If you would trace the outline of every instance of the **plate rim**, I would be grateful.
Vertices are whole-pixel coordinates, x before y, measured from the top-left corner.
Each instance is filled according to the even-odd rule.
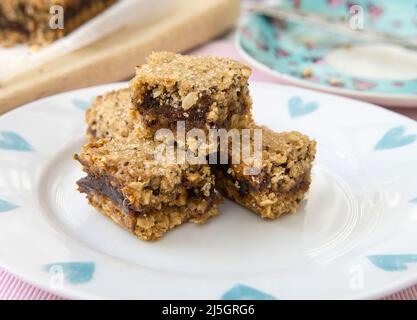
[[[0,264],[4,270],[18,276],[22,280],[48,292],[53,293],[66,298],[85,299],[109,299],[110,297],[104,296],[97,294],[91,294],[81,289],[75,289],[69,286],[62,290],[58,288],[51,290],[51,288],[47,288],[45,284],[40,277],[30,277],[22,271],[14,270],[6,263],[0,261]],[[398,278],[389,282],[385,282],[386,284],[379,289],[375,288],[370,292],[354,294],[341,299],[371,299],[385,297],[400,290],[416,284],[417,280],[417,271],[409,274],[405,277]],[[313,92],[320,96],[322,95],[344,100],[366,105],[370,108],[379,110],[379,112],[385,112],[390,114],[394,114],[397,118],[401,118],[413,122],[417,127],[417,121],[395,112],[367,102],[357,100],[347,97],[336,96],[330,93],[322,92],[316,92],[308,89],[279,84],[264,82],[252,81],[249,83],[256,86],[269,87],[275,87],[290,88],[296,91],[301,91],[307,94]],[[23,108],[32,107],[37,104],[49,100],[53,100],[82,91],[95,90],[114,90],[125,85],[129,82],[116,82],[102,85],[88,87],[61,93],[34,101],[24,105],[16,109],[3,114],[0,119],[7,118],[17,110]]]

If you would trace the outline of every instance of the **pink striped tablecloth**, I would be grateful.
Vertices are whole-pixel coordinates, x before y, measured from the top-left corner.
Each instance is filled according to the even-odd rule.
[[[8,299],[53,300],[62,300],[63,298],[35,287],[21,280],[10,273],[0,269],[0,300]],[[235,48],[233,42],[232,37],[228,36],[227,38],[214,41],[198,49],[191,53],[198,54],[209,54],[221,56],[227,56],[238,60],[242,60]],[[384,298],[384,300],[417,300],[417,285]],[[266,74],[252,66],[253,70],[252,81],[272,82],[279,83],[276,79]],[[392,109],[395,111],[417,120],[417,109],[403,108],[401,109]]]

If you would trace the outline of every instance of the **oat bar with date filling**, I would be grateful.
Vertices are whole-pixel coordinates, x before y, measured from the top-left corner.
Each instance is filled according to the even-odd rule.
[[[167,128],[176,131],[178,121],[185,121],[185,131],[195,128],[207,130],[211,128],[223,128],[227,130],[234,128],[242,128],[250,126],[252,122],[251,108],[252,104],[248,88],[248,79],[251,73],[250,68],[232,59],[207,56],[187,56],[166,52],[157,52],[151,54],[147,59],[147,63],[137,68],[135,77],[131,80],[130,84],[133,103],[143,117],[145,126],[153,133],[161,128]]]
[[[104,10],[118,0],[0,0],[0,46],[9,47],[19,43],[27,43],[35,48],[44,46],[66,35]],[[52,29],[49,24],[53,16],[50,12],[50,8],[56,5],[63,7],[64,19],[64,29]]]
[[[82,163],[87,176],[78,182],[80,192],[86,193],[89,203],[100,212],[145,240],[157,240],[168,230],[187,221],[198,223],[203,223],[210,217],[218,214],[217,204],[222,200],[214,191],[214,179],[211,169],[208,165],[170,164],[155,163],[154,151],[159,143],[143,135],[141,116],[131,102],[129,89],[120,89],[97,97],[92,106],[86,113],[86,118],[88,127],[87,136],[90,142],[76,158]]]
[[[213,167],[216,179],[216,188],[224,195],[265,218],[274,219],[286,213],[295,212],[299,206],[309,188],[311,180],[311,170],[316,151],[316,142],[311,140],[306,136],[298,132],[289,132],[277,133],[265,127],[256,127],[262,130],[262,158],[259,174],[253,175],[246,175],[252,166],[243,164],[217,165]]]
[[[80,153],[73,157],[81,163],[87,175],[77,182],[80,192],[86,193],[89,203],[100,212],[105,215],[143,240],[156,240],[172,228],[188,221],[196,223],[203,223],[209,218],[218,214],[217,205],[221,198],[214,192],[214,177],[208,165],[199,165],[159,163],[155,160],[154,153],[156,146],[152,139],[140,139],[136,135],[133,140],[126,138],[121,138],[109,140],[101,139],[85,145]]]
[[[126,88],[109,92],[101,96],[96,97],[91,107],[86,111],[87,133],[87,139],[91,142],[101,138],[111,139],[121,137],[127,137],[131,136],[132,140],[136,134],[141,138],[153,139],[154,138],[144,124],[143,117],[133,105],[131,101],[130,90]],[[199,145],[201,152],[207,155],[211,146],[204,141],[202,145],[191,139],[187,139],[186,146],[189,150],[197,149],[196,145]]]

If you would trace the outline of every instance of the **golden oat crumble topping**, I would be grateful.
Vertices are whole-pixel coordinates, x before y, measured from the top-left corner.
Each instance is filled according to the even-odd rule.
[[[136,68],[136,76],[131,82],[133,90],[141,92],[141,86],[145,85],[144,90],[147,90],[146,86],[153,86],[161,88],[172,88],[175,86],[180,96],[187,96],[190,92],[195,95],[196,92],[205,91],[213,88],[219,91],[227,90],[232,86],[237,84],[246,85],[251,72],[249,67],[231,59],[218,57],[206,56],[186,56],[169,52],[153,52],[147,59],[147,63]],[[158,95],[157,88],[153,94]]]
[[[86,113],[86,121],[88,126],[87,137],[92,142],[98,139],[103,138],[109,139],[121,137],[126,138],[133,133],[137,134],[138,136],[145,135],[146,133],[141,116],[131,103],[130,90],[126,88],[127,89],[114,90],[96,98],[91,107]]]

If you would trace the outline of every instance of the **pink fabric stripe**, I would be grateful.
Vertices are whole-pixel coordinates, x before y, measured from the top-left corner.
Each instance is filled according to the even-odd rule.
[[[0,270],[0,300],[61,300],[65,299],[61,297],[48,292],[37,288],[21,280],[9,273],[1,269]],[[383,300],[417,300],[417,285],[387,297],[383,298]]]
[[[0,300],[62,300],[63,298],[55,295],[43,290],[37,288],[19,279],[13,275],[9,273],[4,270],[0,269]]]

